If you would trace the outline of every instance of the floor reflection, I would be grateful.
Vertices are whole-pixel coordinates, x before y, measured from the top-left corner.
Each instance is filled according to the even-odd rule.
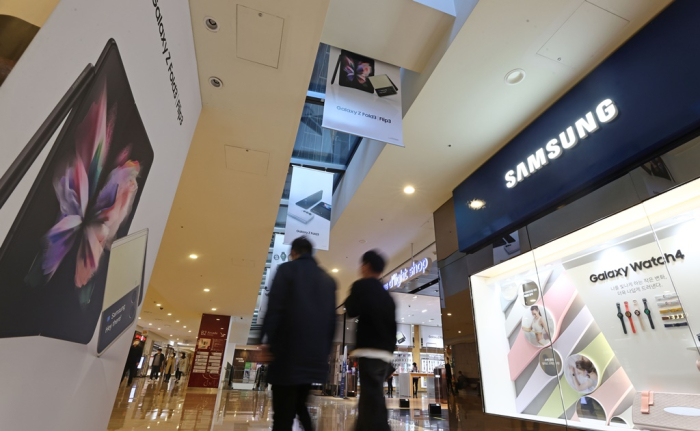
[[[109,431],[124,430],[170,430],[225,431],[269,430],[272,424],[271,393],[243,390],[188,389],[186,381],[166,383],[137,378],[130,387],[123,383],[118,392],[108,429]],[[309,409],[316,431],[340,431],[353,430],[357,409],[357,399],[342,399],[320,396],[311,396]],[[430,399],[411,399],[411,408],[399,410],[399,399],[387,399],[387,405],[390,410],[391,430],[449,430],[447,405],[443,406],[442,415],[432,416],[427,413]],[[297,424],[295,430],[302,430]]]

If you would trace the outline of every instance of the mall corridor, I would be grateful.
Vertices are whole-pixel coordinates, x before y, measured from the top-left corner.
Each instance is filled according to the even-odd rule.
[[[0,0],[0,371],[0,431],[268,430],[281,431],[569,431],[700,431],[700,0]]]

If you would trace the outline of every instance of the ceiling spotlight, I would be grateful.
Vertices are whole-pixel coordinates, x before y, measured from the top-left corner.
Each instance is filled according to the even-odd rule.
[[[333,268],[332,271],[334,273],[338,273],[339,271],[339,269],[335,268]]]
[[[204,22],[207,29],[213,32],[214,32],[218,31],[219,27],[219,26],[216,20],[210,17],[206,17]]]
[[[138,317],[139,320],[141,320],[141,317]]]
[[[161,307],[162,304],[158,303],[157,302],[156,306]]]
[[[216,311],[217,309],[216,308],[212,308],[211,311]]]
[[[453,314],[451,313],[447,313],[447,316],[451,316]]]
[[[506,74],[504,80],[506,84],[510,85],[514,85],[518,84],[524,80],[526,76],[525,70],[519,68],[510,71]]]
[[[222,80],[220,78],[212,76],[212,77],[209,78],[209,81],[212,86],[216,88],[220,88],[224,85]]]
[[[474,210],[479,210],[485,207],[485,203],[483,200],[479,199],[474,199],[468,203],[469,208],[473,209]]]
[[[414,187],[409,185],[410,186],[406,186],[403,191],[404,191],[405,194],[413,194],[415,192],[415,188]]]
[[[176,319],[176,323],[179,323],[181,321],[177,320]]]
[[[218,321],[221,319],[219,318],[215,319]]]
[[[157,328],[157,330],[161,330],[161,328]]]
[[[152,326],[152,323],[149,323],[149,326]]]
[[[210,289],[208,288],[204,288],[203,291],[206,292],[210,292]]]
[[[189,258],[195,260],[198,258],[198,255],[196,254],[191,254],[190,253]]]
[[[191,330],[187,331],[190,333],[193,331]]]
[[[423,312],[421,313],[425,313],[429,310],[425,309],[421,311]]]
[[[415,297],[414,295],[412,299],[417,299],[418,298],[417,294]]]
[[[168,316],[171,316],[173,314],[171,313],[167,313]]]
[[[458,331],[459,334],[461,334],[461,331]]]
[[[183,328],[186,328],[188,326],[184,325],[183,324]]]

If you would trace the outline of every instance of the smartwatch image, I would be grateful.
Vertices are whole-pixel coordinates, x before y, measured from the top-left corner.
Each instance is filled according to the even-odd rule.
[[[641,318],[642,313],[639,308],[639,305],[637,300],[633,300],[634,309],[634,313],[639,321],[640,326],[641,330],[645,330],[642,317]]]
[[[647,300],[646,298],[643,298],[644,308],[644,312],[647,316],[648,318],[652,329],[655,329],[653,321],[651,315],[651,313],[648,307]]]
[[[688,326],[688,323],[686,322],[682,322],[678,323],[673,323],[665,324],[664,326],[668,328],[673,327],[679,327]]]
[[[674,307],[672,308],[671,308],[659,310],[660,313],[665,314],[672,313],[681,312],[684,310],[680,307]]]
[[[627,331],[626,326],[624,322],[624,316],[622,312],[621,313],[621,308],[620,303],[616,303],[618,311],[617,315],[621,322],[624,333],[625,334],[627,334]]]
[[[636,330],[633,322],[632,315],[629,308],[629,304],[626,300],[624,303],[626,309],[625,316],[627,316],[628,319],[631,326],[632,331],[636,334]]]
[[[679,313],[681,314],[677,314],[666,316],[662,316],[662,320],[673,320],[684,319],[685,317],[684,313]]]

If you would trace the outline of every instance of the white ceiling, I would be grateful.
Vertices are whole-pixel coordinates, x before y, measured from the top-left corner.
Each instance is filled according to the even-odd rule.
[[[397,322],[400,323],[427,326],[442,326],[440,302],[439,297],[420,295],[414,295],[399,293],[391,293],[395,302]]]
[[[339,268],[340,285],[346,288],[352,281],[360,254],[370,248],[381,248],[390,258],[389,269],[410,257],[410,246],[420,250],[434,240],[432,213],[450,198],[454,188],[648,21],[671,2],[666,0],[591,0],[595,5],[605,8],[630,22],[579,67],[567,66],[537,54],[540,49],[585,1],[581,0],[535,0],[524,2],[508,0],[490,0],[479,2],[444,55],[405,116],[403,125],[405,149],[388,144],[335,225],[331,235],[331,251],[319,253],[319,258],[329,266]],[[506,73],[516,68],[523,68],[528,75],[522,83],[511,87],[503,82]],[[404,195],[402,189],[410,183],[417,191],[412,195]],[[579,39],[570,43],[580,52],[586,52]],[[592,34],[601,31],[593,22],[589,30]]]
[[[236,58],[236,3],[219,1],[190,0],[203,104],[203,111],[178,188],[145,303],[141,323],[172,325],[159,333],[185,339],[199,323],[200,315],[216,307],[216,313],[234,316],[233,341],[244,344],[248,333],[308,83],[326,15],[329,0],[241,0],[240,4],[284,19],[278,69]],[[330,251],[317,253],[320,261],[328,268],[337,267],[341,302],[356,275],[360,255],[369,248],[381,248],[390,258],[388,269],[411,258],[411,245],[418,251],[434,241],[432,212],[451,197],[452,189],[670,2],[666,0],[591,0],[596,5],[630,21],[594,54],[574,68],[538,55],[538,51],[582,4],[584,0],[484,0],[479,2],[404,117],[405,148],[387,146],[332,230]],[[416,40],[379,27],[391,23],[403,28],[404,20],[377,22],[371,16],[378,2],[347,2],[332,0],[323,38],[340,46],[390,62],[419,68],[433,39]],[[226,168],[226,145],[257,151],[250,163],[267,167],[265,175]],[[518,86],[504,85],[505,73],[515,68],[524,68],[528,77]],[[425,13],[440,13],[408,0],[385,0],[380,7],[425,8]],[[345,21],[367,23],[341,37],[331,39],[331,30],[343,28]],[[204,16],[214,16],[222,26],[216,34],[204,29]],[[424,30],[417,15],[410,16],[411,30],[417,34]],[[224,86],[216,90],[207,81],[213,75],[222,78]],[[417,189],[410,197],[401,192],[408,183]],[[403,54],[398,60],[387,56],[395,50]],[[591,35],[604,30],[591,25]],[[199,254],[199,260],[188,259],[190,253]],[[439,25],[433,22],[425,28],[438,29]],[[411,60],[411,48],[419,55]]]
[[[196,333],[202,312],[234,316],[230,341],[245,344],[250,326],[297,130],[319,42],[329,0],[240,0],[236,2],[199,0],[191,0],[190,4],[203,108],[173,204],[146,297],[140,323],[163,336],[187,339]],[[246,50],[238,50],[237,4],[262,12],[261,22],[277,23],[284,19],[281,44],[273,31],[248,37]],[[226,162],[227,146],[239,147],[247,160],[237,166]],[[277,69],[237,57],[243,55],[264,61],[274,58],[269,48],[280,49]],[[209,31],[204,24],[205,17],[212,17],[220,24],[217,32]],[[211,76],[219,77],[225,83],[220,89],[208,84]],[[188,259],[191,252],[199,256],[197,260]],[[163,311],[154,304],[162,303]]]
[[[437,10],[410,0],[361,0],[343,1],[335,0],[330,3],[322,36],[322,42],[421,73],[446,32],[450,30],[455,18]]]

